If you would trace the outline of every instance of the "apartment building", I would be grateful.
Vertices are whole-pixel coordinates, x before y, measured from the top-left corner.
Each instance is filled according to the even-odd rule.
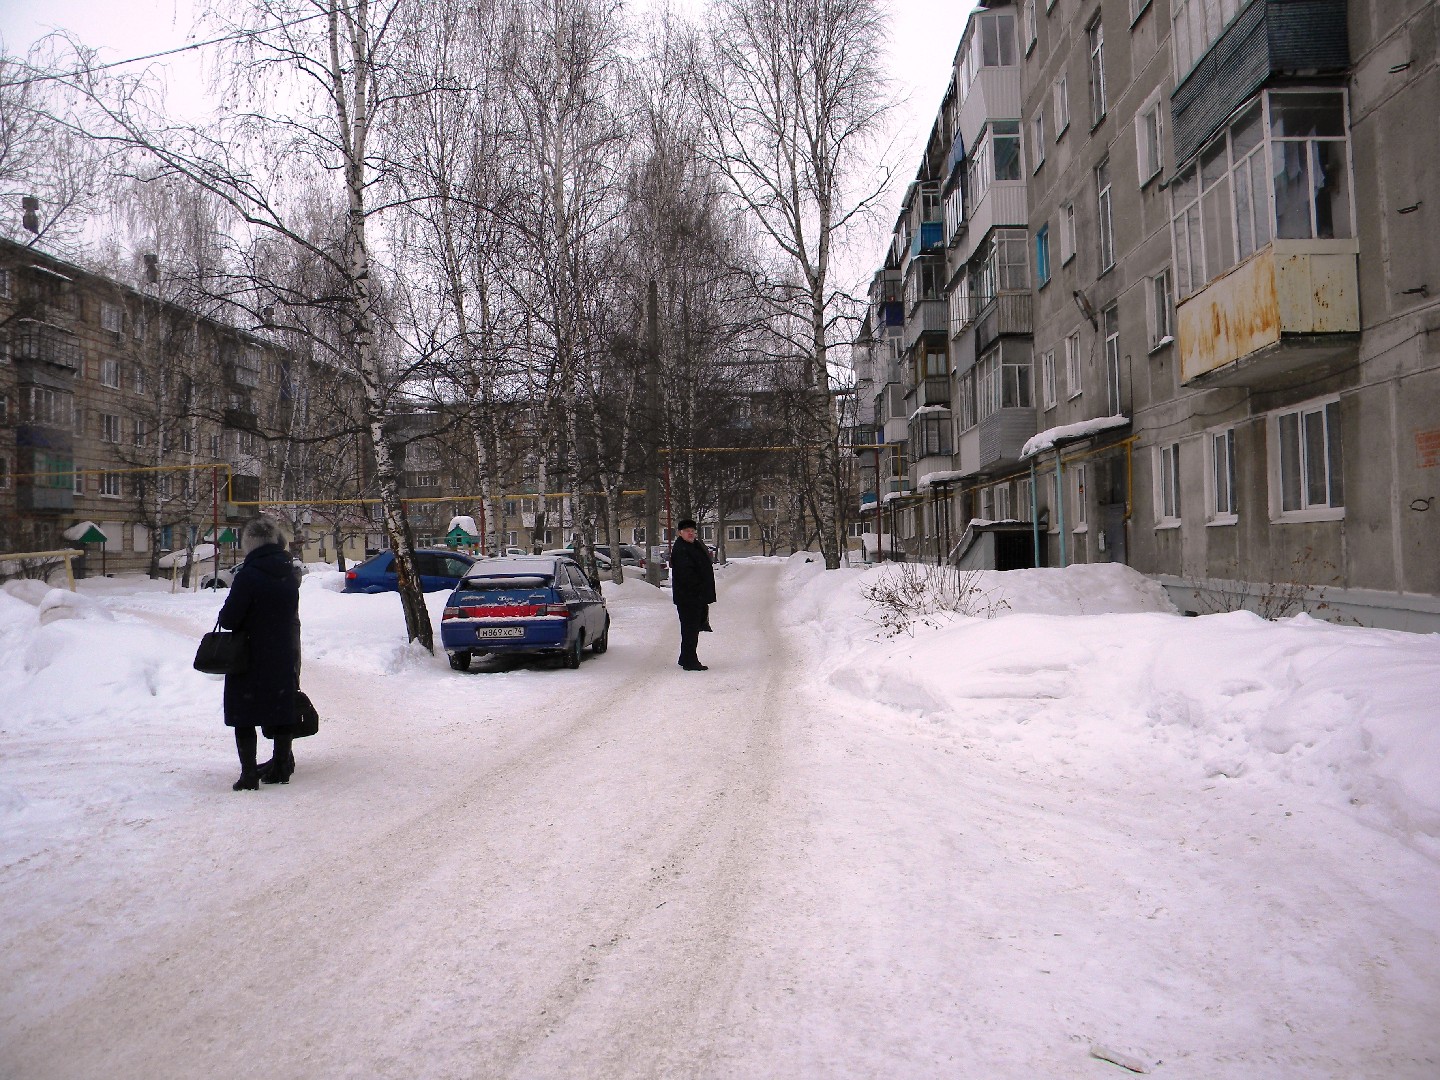
[[[162,553],[194,543],[245,520],[263,496],[277,497],[285,469],[283,455],[259,433],[284,429],[297,405],[291,358],[269,341],[22,245],[0,239],[0,551],[49,550],[69,546],[63,533],[80,521],[95,521],[108,540],[88,547],[88,572],[144,570]]]
[[[951,340],[955,398],[954,512],[964,521],[1014,516],[1029,525],[1035,563],[1120,560],[1158,578],[1186,611],[1265,606],[1281,593],[1323,614],[1378,625],[1440,629],[1440,536],[1433,519],[1440,477],[1440,306],[1431,294],[1440,275],[1432,218],[1440,211],[1439,126],[1428,121],[1440,104],[1435,3],[1314,0],[1027,0],[983,7],[971,18],[961,55],[986,19],[995,25],[997,70],[978,70],[986,89],[1008,78],[1005,27],[1013,26],[1022,101],[1018,110],[1033,339],[1027,373],[1022,344],[999,352],[1001,369],[1014,357],[1014,381],[985,382],[987,341],[975,325],[975,389],[965,383],[969,329]],[[1032,440],[1012,455],[988,444],[969,454],[970,411],[1023,402],[1029,392]],[[985,136],[962,123],[958,187],[970,230],[985,226],[976,197],[1001,159],[984,160]],[[990,278],[956,274],[969,234],[949,232],[951,325],[991,294]],[[975,91],[974,69],[959,62],[936,128]],[[1011,130],[987,98],[990,144]],[[996,231],[996,276],[1018,265]],[[964,560],[983,527],[967,529],[951,557]]]

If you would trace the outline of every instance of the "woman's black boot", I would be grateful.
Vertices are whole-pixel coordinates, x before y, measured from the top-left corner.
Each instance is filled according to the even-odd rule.
[[[258,789],[260,776],[256,765],[257,747],[257,736],[254,727],[236,726],[234,730],[238,755],[242,766],[242,771],[240,777],[231,788],[236,791]]]
[[[253,767],[242,767],[242,772],[238,780],[233,784],[232,789],[236,791],[247,790],[255,790],[259,789],[260,776],[258,770]]]

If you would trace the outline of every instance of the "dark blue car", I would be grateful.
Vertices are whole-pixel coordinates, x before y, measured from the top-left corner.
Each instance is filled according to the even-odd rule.
[[[441,640],[454,670],[467,671],[474,655],[503,653],[553,656],[562,659],[569,668],[577,668],[587,647],[597,654],[607,651],[610,619],[601,593],[592,587],[574,561],[564,556],[537,556],[482,560],[474,564],[446,602],[441,625]]]
[[[455,588],[463,576],[477,560],[471,555],[446,549],[417,549],[414,554],[415,567],[420,576],[423,592],[434,592]],[[347,571],[344,588],[345,592],[374,593],[398,590],[393,552],[387,550],[377,554]]]

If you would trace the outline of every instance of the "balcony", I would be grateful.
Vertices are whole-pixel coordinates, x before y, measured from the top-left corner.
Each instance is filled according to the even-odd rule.
[[[1012,66],[986,66],[978,70],[959,111],[958,132],[966,147],[975,146],[986,123],[992,119],[1013,119],[1023,116],[1021,81],[1021,67]]]
[[[977,316],[976,351],[981,353],[1003,335],[1030,335],[1033,331],[1033,298],[1030,292],[1018,293],[1003,293],[995,297],[985,298]]]
[[[57,328],[28,321],[21,321],[17,328],[11,332],[11,353],[15,361],[39,361],[72,371],[78,371],[81,364],[81,350],[71,335]]]
[[[957,261],[968,261],[991,231],[996,228],[1028,228],[1028,206],[1025,180],[998,180],[993,182],[970,211],[966,236],[957,248]]]
[[[951,379],[947,376],[928,376],[918,386],[916,400],[918,407],[932,407],[939,406],[948,407],[952,400]]]
[[[1352,357],[1360,331],[1356,242],[1348,240],[1276,240],[1178,306],[1178,334],[1182,382],[1189,385],[1273,388],[1318,377]]]
[[[22,481],[16,486],[17,509],[24,511],[66,512],[74,510],[74,492],[70,487],[62,488],[37,485]]]
[[[1274,75],[1345,70],[1349,64],[1347,0],[1254,0],[1235,18],[1174,90],[1171,101],[1176,162],[1187,162],[1222,125],[1250,97]]]
[[[943,220],[923,221],[919,228],[911,234],[910,253],[912,258],[935,251],[944,246],[945,241]]]
[[[1036,416],[1034,408],[1001,408],[977,424],[978,444],[978,456],[972,467],[978,470],[1002,468],[1018,463],[1023,446],[1036,432]],[[967,472],[973,463],[966,461]]]
[[[904,347],[907,352],[925,334],[945,335],[949,327],[949,321],[946,301],[939,299],[926,299],[920,301],[911,311],[904,328]]]

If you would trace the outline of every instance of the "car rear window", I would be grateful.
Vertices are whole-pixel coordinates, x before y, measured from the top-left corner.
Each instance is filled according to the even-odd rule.
[[[466,588],[478,591],[500,591],[529,590],[549,587],[551,580],[548,576],[532,575],[501,577],[467,577],[464,582]]]

